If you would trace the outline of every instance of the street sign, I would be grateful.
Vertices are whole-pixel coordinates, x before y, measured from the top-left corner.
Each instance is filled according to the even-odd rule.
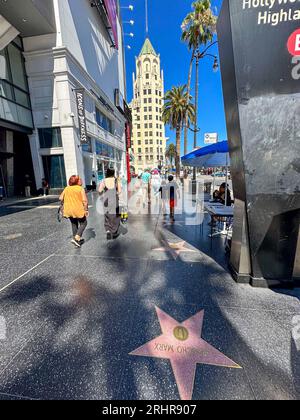
[[[218,134],[216,133],[206,133],[204,137],[204,143],[207,144],[213,144],[218,143]]]

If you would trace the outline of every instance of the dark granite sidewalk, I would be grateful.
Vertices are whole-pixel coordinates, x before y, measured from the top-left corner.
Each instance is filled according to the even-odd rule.
[[[129,353],[162,333],[155,310],[157,306],[180,323],[203,309],[205,313],[202,338],[240,365],[243,369],[229,369],[208,365],[198,365],[193,396],[195,400],[217,399],[271,399],[297,400],[300,396],[300,340],[299,333],[300,291],[273,291],[235,284],[226,270],[221,238],[217,239],[211,252],[206,229],[202,237],[197,227],[186,227],[182,224],[164,227],[162,221],[151,215],[130,217],[129,234],[111,243],[106,242],[102,218],[97,212],[97,196],[91,202],[92,208],[84,246],[80,250],[74,249],[70,243],[71,230],[67,220],[60,224],[56,220],[56,205],[51,204],[0,217],[1,230],[0,253],[0,319],[6,323],[6,339],[0,339],[0,399],[155,399],[179,399],[178,389],[169,360],[131,357]],[[165,247],[168,242],[180,248]]]

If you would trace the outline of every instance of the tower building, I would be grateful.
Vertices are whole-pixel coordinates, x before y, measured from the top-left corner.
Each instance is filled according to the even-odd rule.
[[[166,143],[165,128],[162,118],[164,91],[164,77],[161,68],[160,56],[157,54],[148,38],[147,37],[139,55],[136,59],[136,74],[133,74],[133,99],[130,105],[132,111],[133,121],[133,127],[132,140],[135,171],[139,172],[145,169],[150,169],[164,166],[165,162]]]

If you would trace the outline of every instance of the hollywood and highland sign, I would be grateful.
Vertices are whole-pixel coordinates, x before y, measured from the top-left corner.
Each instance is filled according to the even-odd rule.
[[[300,6],[300,0],[243,0],[243,10],[258,9],[257,21],[259,25],[268,25],[276,26],[283,22],[294,21],[300,21],[300,9],[296,10],[290,8],[286,10],[283,8],[278,11],[273,10],[279,6],[285,7],[289,5],[294,5],[298,2]],[[262,8],[264,10],[258,10]]]
[[[300,0],[243,0],[242,6],[244,11],[256,10],[258,11],[257,18],[257,25],[269,25],[275,27],[283,23],[299,21],[300,26]],[[300,28],[291,34],[287,42],[287,49],[292,56],[292,60],[291,62],[293,66],[291,75],[294,80],[300,80]],[[292,6],[299,3],[299,9],[295,10],[287,6]],[[278,12],[277,9],[281,7],[282,7]]]

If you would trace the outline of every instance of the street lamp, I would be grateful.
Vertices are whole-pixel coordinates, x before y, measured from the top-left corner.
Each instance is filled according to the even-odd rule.
[[[198,125],[198,111],[199,89],[199,64],[200,60],[206,57],[212,57],[214,60],[213,66],[213,70],[216,74],[219,68],[218,57],[215,55],[208,53],[209,49],[218,43],[218,41],[216,41],[209,45],[204,51],[200,52],[199,50],[195,53],[194,57],[196,60],[196,73],[195,100],[195,122],[194,129],[190,130],[194,132],[194,149],[198,148],[197,147],[197,138],[198,132],[202,131],[199,129]],[[195,182],[196,180],[196,168],[194,168],[193,173],[193,178]]]
[[[134,6],[132,5],[128,5],[130,6],[121,6],[121,9],[126,9],[132,11],[134,10]]]
[[[132,26],[134,26],[135,22],[134,20],[129,20],[131,21],[125,21],[122,23],[127,24],[128,24]]]

